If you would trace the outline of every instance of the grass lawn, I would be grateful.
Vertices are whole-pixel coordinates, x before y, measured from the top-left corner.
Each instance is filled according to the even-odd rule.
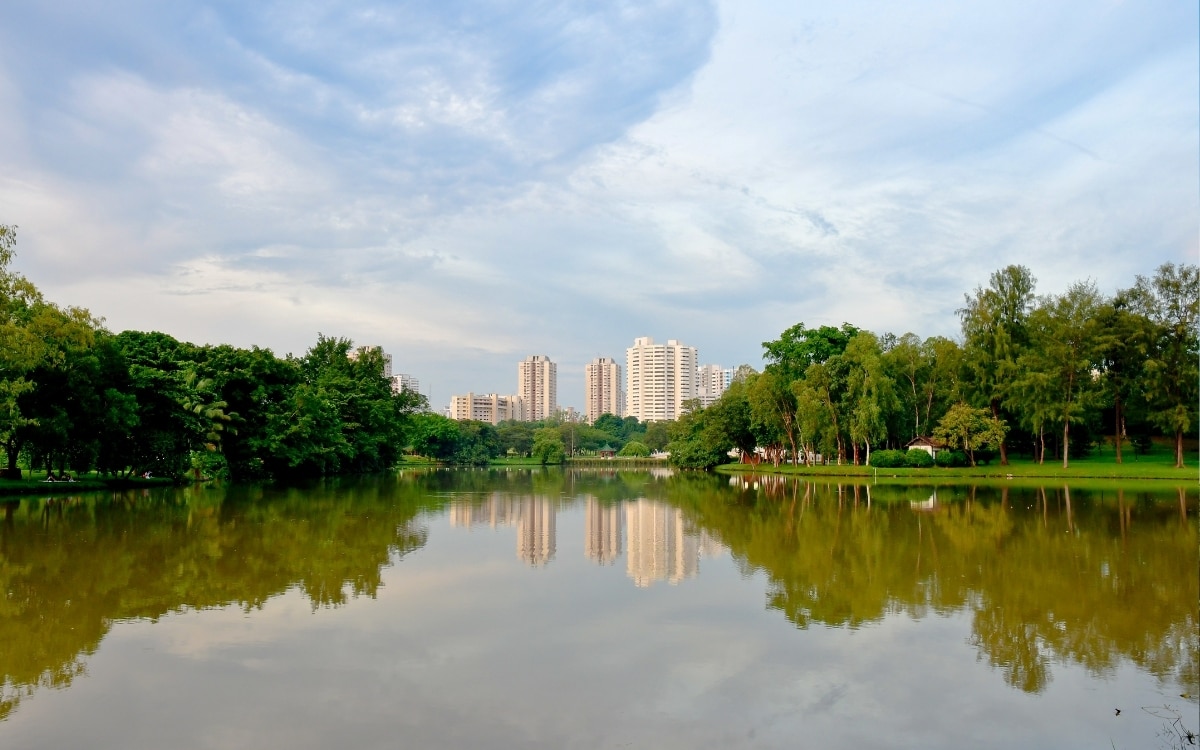
[[[0,495],[71,495],[87,492],[107,490],[119,488],[140,487],[171,486],[176,483],[171,479],[164,477],[154,477],[146,479],[139,477],[133,477],[126,479],[103,476],[97,473],[72,473],[76,481],[68,482],[46,482],[46,472],[40,471],[30,472],[26,471],[22,480],[0,479]]]
[[[1185,468],[1175,468],[1173,449],[1156,443],[1147,454],[1137,456],[1131,448],[1123,450],[1123,463],[1115,462],[1115,452],[1110,446],[1096,450],[1087,458],[1070,460],[1068,468],[1063,468],[1061,459],[1040,464],[1026,458],[1010,456],[1010,465],[1002,466],[996,458],[990,464],[973,467],[913,469],[844,465],[814,466],[782,466],[776,468],[765,462],[753,467],[748,464],[727,464],[719,467],[719,471],[732,473],[737,472],[774,473],[810,476],[847,476],[869,478],[883,482],[887,481],[944,483],[959,482],[964,479],[981,480],[1004,480],[1035,479],[1044,484],[1046,479],[1096,480],[1104,482],[1115,480],[1171,480],[1175,482],[1200,483],[1200,465],[1195,449],[1185,455]]]

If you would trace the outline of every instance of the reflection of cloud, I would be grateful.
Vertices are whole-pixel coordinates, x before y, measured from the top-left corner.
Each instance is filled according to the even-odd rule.
[[[831,686],[826,690],[814,701],[810,705],[806,707],[807,713],[829,712],[848,693],[848,687],[846,683],[841,683]]]

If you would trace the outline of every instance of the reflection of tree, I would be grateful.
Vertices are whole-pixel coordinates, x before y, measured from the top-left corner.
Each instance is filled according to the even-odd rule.
[[[425,531],[414,520],[426,501],[408,485],[383,483],[318,487],[304,490],[163,491],[118,497],[110,501],[75,499],[24,502],[0,523],[0,586],[8,595],[0,599],[0,714],[10,712],[22,696],[42,686],[65,686],[85,670],[84,657],[94,652],[115,619],[156,618],[175,611],[235,605],[251,609],[295,585],[318,607],[342,605],[349,596],[374,596],[391,555],[402,555],[424,545]]]
[[[854,627],[900,612],[919,618],[929,612],[974,611],[971,641],[1012,686],[1036,693],[1047,685],[1053,661],[1070,660],[1097,674],[1111,672],[1123,658],[1193,694],[1200,689],[1198,621],[1197,528],[1185,513],[1197,503],[1193,493],[1181,507],[1175,490],[1159,495],[1056,489],[939,487],[932,510],[916,511],[909,505],[929,499],[931,487],[820,484],[739,479],[733,483],[701,477],[679,477],[671,482],[664,498],[687,509],[698,525],[722,540],[747,569],[764,571],[770,579],[766,603],[803,629],[813,623]]]

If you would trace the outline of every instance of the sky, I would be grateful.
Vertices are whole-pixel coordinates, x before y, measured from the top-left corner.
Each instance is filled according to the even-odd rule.
[[[303,354],[322,334],[383,347],[439,409],[456,393],[513,393],[520,359],[542,353],[558,364],[558,403],[583,409],[583,365],[600,355],[624,363],[625,351],[641,335],[696,346],[702,363],[762,366],[762,344],[797,323],[957,337],[963,297],[1009,263],[1029,266],[1043,295],[1089,279],[1108,295],[1167,262],[1197,263],[1200,245],[1200,9],[1184,0],[841,2],[452,0],[263,2],[7,0],[0,7],[0,224],[18,225],[14,266],[57,304],[86,307],[112,330],[159,330],[182,340]]]

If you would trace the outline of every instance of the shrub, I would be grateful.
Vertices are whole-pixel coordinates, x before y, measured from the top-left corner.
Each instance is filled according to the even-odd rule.
[[[938,452],[935,460],[936,466],[947,468],[966,466],[968,462],[965,453],[955,450],[943,450]]]
[[[900,450],[885,450],[872,451],[870,459],[870,465],[879,468],[897,468],[906,466],[905,457],[905,452]]]
[[[935,461],[933,456],[926,451],[918,448],[913,448],[908,450],[904,457],[904,461],[905,465],[911,468],[928,468],[934,466]]]
[[[630,441],[621,449],[617,455],[623,457],[647,457],[651,455],[651,449],[644,443],[637,441]]]

